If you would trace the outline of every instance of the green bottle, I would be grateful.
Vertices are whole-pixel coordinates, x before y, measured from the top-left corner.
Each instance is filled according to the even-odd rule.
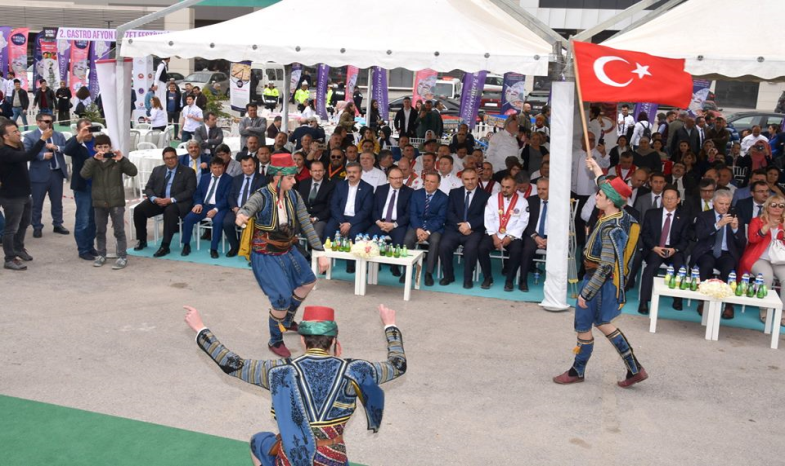
[[[404,245],[402,249],[401,256],[402,257],[409,257],[408,248]]]
[[[750,298],[755,297],[756,293],[755,287],[751,284],[750,284],[747,289],[747,291],[746,296]]]
[[[396,258],[400,258],[401,254],[400,247],[399,245],[396,245],[393,253],[393,257]]]
[[[765,284],[762,284],[759,288],[757,293],[757,297],[760,299],[763,299],[767,294],[767,288]]]
[[[669,289],[675,289],[677,280],[675,275],[670,277],[670,282],[669,280],[668,285]]]
[[[742,285],[740,285],[735,288],[735,296],[742,296],[744,293],[744,289]]]

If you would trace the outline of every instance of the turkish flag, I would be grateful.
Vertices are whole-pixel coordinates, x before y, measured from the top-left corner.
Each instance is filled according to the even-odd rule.
[[[691,75],[684,71],[685,59],[673,59],[658,57],[643,53],[621,50],[594,44],[574,41],[573,46],[576,71],[576,80],[580,90],[582,100],[592,102],[621,101],[658,103],[687,109],[692,97],[693,84]]]

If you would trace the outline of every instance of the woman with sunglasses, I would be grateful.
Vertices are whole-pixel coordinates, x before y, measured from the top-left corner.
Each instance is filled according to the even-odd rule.
[[[752,219],[749,225],[748,234],[748,243],[740,262],[740,273],[748,271],[755,276],[759,273],[763,274],[765,284],[771,289],[775,275],[781,283],[785,283],[785,264],[775,265],[771,263],[769,252],[775,241],[783,242],[785,227],[785,198],[778,195],[772,195],[764,204],[762,214]],[[760,312],[761,321],[765,321],[766,310],[761,307]],[[785,299],[785,288],[782,288],[780,294],[781,299]]]

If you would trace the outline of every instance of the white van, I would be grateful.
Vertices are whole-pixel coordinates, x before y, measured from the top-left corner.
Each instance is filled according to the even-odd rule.
[[[251,67],[253,76],[256,78],[256,94],[260,97],[268,83],[272,81],[279,90],[279,92],[283,92],[284,82],[284,66],[282,65],[270,62],[252,62]]]
[[[504,78],[500,75],[488,74],[485,79],[484,88],[483,87],[484,92],[488,92],[499,93],[502,91]]]

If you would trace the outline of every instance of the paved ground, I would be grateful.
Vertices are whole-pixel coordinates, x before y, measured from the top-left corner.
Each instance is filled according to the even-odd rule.
[[[658,334],[650,334],[644,317],[622,317],[619,322],[652,377],[630,391],[617,388],[614,381],[624,376],[623,366],[613,347],[599,335],[585,384],[557,387],[549,379],[569,367],[574,340],[571,313],[547,314],[535,305],[420,291],[406,304],[398,290],[372,286],[367,297],[352,297],[352,283],[322,281],[307,302],[336,306],[345,356],[372,359],[385,358],[384,337],[375,308],[380,301],[398,310],[410,369],[404,377],[385,386],[387,407],[380,434],[367,433],[361,412],[352,419],[346,436],[352,461],[373,465],[452,464],[782,464],[785,448],[782,444],[784,349],[770,350],[768,337],[758,332],[722,327],[719,342],[706,342],[698,325],[661,320]],[[195,345],[193,335],[183,322],[182,304],[193,304],[203,311],[207,323],[228,347],[246,357],[267,358],[266,299],[253,281],[250,271],[132,257],[126,270],[97,269],[77,258],[73,238],[52,234],[48,226],[43,239],[28,239],[28,249],[35,258],[27,272],[0,271],[0,292],[6,303],[0,309],[0,331],[5,349],[0,356],[0,393],[244,440],[257,431],[275,429],[269,413],[270,394],[224,375]],[[72,227],[73,207],[66,201],[67,227]],[[290,347],[297,347],[296,336],[287,336]]]

